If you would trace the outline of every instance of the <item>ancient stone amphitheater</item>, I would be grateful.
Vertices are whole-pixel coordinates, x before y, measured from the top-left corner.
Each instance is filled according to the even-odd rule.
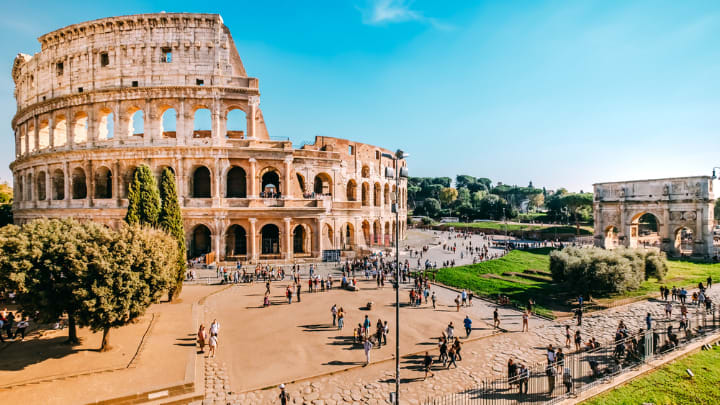
[[[390,245],[395,233],[395,216],[390,210],[395,198],[395,183],[383,177],[385,167],[396,164],[382,153],[393,153],[379,147],[336,138],[320,137],[296,150],[288,139],[270,138],[259,104],[258,79],[247,75],[231,35],[218,14],[159,13],[107,18],[68,26],[40,37],[41,51],[34,55],[18,54],[12,68],[18,110],[12,121],[16,144],[16,159],[11,165],[16,193],[13,210],[16,224],[40,217],[70,217],[95,220],[116,227],[125,215],[129,183],[137,166],[146,163],[158,177],[166,166],[175,172],[191,258],[214,251],[221,260],[273,260],[318,259],[326,250],[354,251]],[[400,237],[406,232],[406,182],[399,187]]]

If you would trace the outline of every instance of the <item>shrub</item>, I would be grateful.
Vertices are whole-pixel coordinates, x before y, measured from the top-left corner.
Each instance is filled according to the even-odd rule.
[[[667,271],[667,266],[664,255],[656,252],[639,249],[625,249],[607,250],[599,248],[579,248],[570,247],[550,253],[550,271],[555,282],[565,283],[572,291],[587,294],[622,293],[638,289],[643,281],[650,277],[663,278]]]

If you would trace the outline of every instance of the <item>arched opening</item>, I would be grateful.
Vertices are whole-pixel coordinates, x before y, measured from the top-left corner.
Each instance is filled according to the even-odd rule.
[[[674,251],[677,255],[684,256],[690,256],[693,254],[694,246],[694,237],[693,232],[690,228],[686,227],[681,227],[675,231]]]
[[[280,251],[280,233],[279,229],[276,225],[272,224],[266,224],[261,230],[261,254],[278,254]]]
[[[301,225],[299,225],[294,228],[293,235],[293,253],[297,254],[298,253],[307,253],[305,249],[306,233],[304,227]]]
[[[107,167],[101,166],[96,170],[95,175],[94,198],[101,199],[107,199],[112,198],[112,173]]]
[[[341,230],[341,245],[344,250],[348,250],[352,248],[355,244],[355,233],[354,226],[350,223],[346,223]]]
[[[65,182],[64,176],[64,172],[59,169],[53,170],[52,181],[52,200],[64,200],[65,196],[64,184]]]
[[[36,193],[38,201],[42,201],[46,200],[46,174],[44,171],[40,171],[36,177]]]
[[[362,230],[365,243],[365,245],[370,246],[372,242],[371,237],[371,227],[368,221],[366,220],[362,222]]]
[[[194,125],[193,138],[211,138],[211,133],[212,123],[211,114],[210,110],[206,108],[198,108],[194,114]]]
[[[366,178],[370,176],[370,168],[366,165],[362,167],[361,172],[361,176],[364,178]]]
[[[261,176],[261,197],[270,198],[279,198],[281,190],[279,186],[280,184],[280,179],[279,174],[274,168],[270,168]]]
[[[65,115],[58,115],[55,119],[55,125],[53,131],[53,143],[54,147],[64,146],[67,142],[67,121]]]
[[[385,230],[384,235],[384,242],[383,244],[387,246],[392,244],[391,239],[391,227],[390,222],[386,222],[384,230]]]
[[[26,193],[25,200],[28,201],[32,201],[33,199],[33,190],[34,186],[33,179],[33,175],[32,173],[28,173],[26,177],[26,182],[25,189]]]
[[[98,140],[105,140],[114,138],[114,115],[110,109],[101,109],[100,112],[100,118],[98,132]]]
[[[24,188],[24,179],[22,175],[21,174],[18,178],[17,187],[17,197],[16,197],[18,201],[22,201],[25,199],[23,194]]]
[[[619,244],[619,231],[617,227],[613,225],[606,227],[604,234],[605,234],[605,245],[604,245],[606,249],[611,249],[617,247]]]
[[[246,113],[242,110],[238,108],[233,108],[228,111],[226,118],[226,129],[227,127],[226,136],[229,139],[243,139],[245,138],[247,122]]]
[[[296,173],[296,177],[298,182],[299,187],[303,195],[303,196],[307,198],[306,191],[305,180],[303,176],[299,173]]]
[[[35,151],[35,128],[34,124],[30,124],[28,127],[27,138],[27,149],[28,153]]]
[[[325,224],[323,227],[322,234],[321,233],[322,241],[322,246],[326,249],[334,249],[333,231],[331,226],[329,224]]]
[[[86,142],[88,134],[88,117],[87,113],[83,112],[79,112],[74,115],[73,132],[73,142],[76,144],[81,144]]]
[[[38,149],[48,148],[50,143],[49,123],[47,120],[43,120],[39,125],[38,134]]]
[[[381,187],[379,183],[375,183],[374,186],[374,206],[379,207],[381,206]]]
[[[169,108],[164,111],[162,115],[160,132],[161,132],[163,138],[176,138],[176,128],[177,114],[176,110],[172,108]]]
[[[392,222],[391,241],[391,245],[394,246],[395,246],[396,235],[397,233],[397,222],[395,221]]]
[[[385,184],[384,189],[384,195],[383,197],[385,205],[389,206],[390,204],[390,188],[388,184]]]
[[[192,198],[211,198],[211,183],[210,172],[208,168],[204,166],[199,166],[201,167],[196,168],[193,174],[193,184],[192,191],[193,189]]]
[[[128,125],[128,137],[134,137],[132,136],[140,137],[144,137],[144,114],[142,110],[134,108],[129,111],[131,115]]]
[[[362,206],[369,206],[370,204],[370,195],[369,184],[367,183],[363,183],[362,186]]]
[[[127,198],[129,193],[130,187],[134,179],[135,172],[137,168],[133,166],[133,167],[128,168],[125,172],[122,179],[123,179],[123,187],[122,194],[123,198]]]
[[[646,212],[635,216],[631,222],[631,240],[630,247],[650,247],[648,246],[660,247],[661,240],[658,233],[659,225],[659,220],[655,215]]]
[[[243,256],[247,254],[247,235],[245,229],[239,225],[230,225],[226,234],[226,259],[232,257],[239,256]]]
[[[357,201],[357,185],[355,181],[351,179],[348,183],[347,186],[347,200],[350,201]]]
[[[87,189],[86,176],[84,171],[82,168],[76,167],[72,172],[72,199],[82,199],[87,198]]]
[[[27,138],[24,129],[21,128],[20,133],[20,154],[23,155],[26,153],[26,140]]]
[[[332,180],[330,176],[326,173],[320,173],[315,176],[313,190],[316,195],[328,195],[328,196],[332,195]]]
[[[191,248],[190,250],[192,258],[198,257],[211,252],[212,246],[211,231],[204,225],[200,224],[195,227],[192,234]]]
[[[376,220],[373,224],[373,239],[374,244],[382,244],[382,240],[381,227],[380,222]]]
[[[226,180],[226,196],[229,198],[246,198],[246,173],[243,168],[235,166],[231,168],[228,172]]]

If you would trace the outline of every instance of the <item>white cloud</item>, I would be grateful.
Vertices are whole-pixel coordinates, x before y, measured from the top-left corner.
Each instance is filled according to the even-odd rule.
[[[414,21],[431,25],[437,28],[448,28],[434,19],[424,16],[422,13],[411,8],[412,0],[368,0],[366,6],[360,9],[363,23],[370,25],[384,25],[394,23],[409,22]]]

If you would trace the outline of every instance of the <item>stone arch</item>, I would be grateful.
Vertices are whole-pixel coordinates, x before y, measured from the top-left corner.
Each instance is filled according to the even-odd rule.
[[[20,141],[20,155],[24,155],[27,151],[26,150],[26,139],[27,139],[26,135],[26,131],[21,125],[19,133]]]
[[[394,247],[397,233],[397,223],[396,221],[392,221],[392,230],[391,239]]]
[[[195,106],[193,113],[193,124],[194,122],[193,138],[210,138],[212,133],[212,115],[210,109],[205,106]]]
[[[392,244],[391,239],[391,226],[389,221],[385,221],[384,244],[386,245],[390,245]]]
[[[353,223],[347,222],[342,226],[340,235],[341,247],[346,250],[350,249],[356,245],[355,237],[355,229]]]
[[[260,171],[261,191],[261,195],[265,197],[275,196],[279,197],[282,190],[280,180],[280,171],[273,167],[267,167]]]
[[[247,233],[244,227],[237,224],[233,224],[228,229],[226,233],[225,250],[225,255],[226,259],[230,257],[243,256],[247,255],[247,248],[248,244]]]
[[[32,122],[28,126],[28,130],[26,135],[27,137],[27,152],[30,153],[34,151],[35,151],[36,147],[35,142],[35,126]]]
[[[350,179],[347,184],[347,200],[350,201],[357,201],[357,184],[354,179]]]
[[[384,186],[384,202],[386,206],[389,206],[390,204],[390,189],[389,184],[386,183]]]
[[[373,198],[374,206],[376,207],[380,207],[381,205],[381,187],[380,185],[377,181],[374,185],[373,192]]]
[[[39,123],[38,130],[38,149],[44,149],[49,147],[50,143],[50,129],[48,120],[43,120]]]
[[[369,185],[367,182],[363,182],[361,188],[362,206],[370,206],[370,192]]]
[[[373,223],[373,240],[374,244],[382,244],[381,225],[379,220],[375,220]]]
[[[53,143],[54,147],[63,146],[67,144],[67,120],[65,116],[61,114],[55,117],[53,132]]]
[[[75,167],[72,172],[72,199],[82,199],[87,198],[87,184],[85,171],[79,167]]]
[[[370,170],[369,166],[365,165],[363,165],[361,171],[361,175],[363,178],[367,178],[370,177]]]
[[[114,114],[112,110],[108,108],[101,108],[99,111],[100,118],[98,124],[98,140],[106,140],[114,138],[115,130],[115,123]]]
[[[305,228],[302,224],[298,224],[293,230],[293,254],[304,253],[308,253],[306,247],[306,241],[308,236]]]
[[[281,250],[280,241],[280,231],[278,226],[274,224],[270,223],[263,226],[260,231],[261,241],[261,254],[266,255],[279,254]]]
[[[211,175],[210,170],[205,166],[197,166],[193,172],[192,181],[192,198],[211,198],[212,196],[211,190],[212,186]]]
[[[161,111],[160,132],[163,138],[177,138],[177,122],[178,114],[175,108],[165,105],[161,107],[160,113]]]
[[[193,228],[189,252],[193,258],[198,257],[211,252],[212,250],[212,234],[210,230],[206,225],[202,224],[198,224]]]
[[[674,234],[672,252],[674,255],[681,256],[689,256],[693,254],[694,250],[695,234],[691,228],[684,225],[676,228]]]
[[[145,119],[143,110],[137,107],[131,107],[128,111],[129,118],[128,125],[128,131],[127,135],[129,138],[134,136],[137,137],[144,137],[144,123]]]
[[[46,195],[46,186],[47,176],[44,170],[37,173],[35,183],[36,181],[36,190],[37,200],[42,201],[46,200],[47,196]]]
[[[605,248],[610,249],[618,246],[619,242],[619,228],[613,225],[610,225],[605,228],[604,232],[605,242]]]
[[[328,224],[324,224],[322,228],[321,239],[322,237],[322,245],[326,249],[334,249],[334,244],[333,231],[332,227]]]
[[[230,106],[226,114],[226,139],[245,139],[247,132],[247,117],[244,110],[237,106]]]
[[[95,171],[94,198],[99,199],[107,199],[112,198],[112,173],[110,169],[104,166],[99,166]]]
[[[302,175],[301,173],[297,172],[296,175],[297,181],[300,189],[303,194],[307,193],[306,192],[306,186],[305,179]]]
[[[362,229],[364,240],[366,246],[370,246],[372,242],[371,237],[371,228],[370,224],[367,220],[363,220],[362,225]]]
[[[246,198],[247,194],[247,178],[245,170],[241,167],[237,166],[233,166],[227,173],[226,178],[226,198]]]
[[[313,191],[317,195],[332,195],[332,179],[330,175],[326,173],[322,172],[316,175],[314,179]]]
[[[78,144],[82,144],[88,141],[88,132],[89,118],[87,113],[83,111],[80,111],[75,113],[73,120],[72,131],[73,143]]]
[[[65,177],[64,172],[60,169],[54,169],[52,176],[52,200],[64,200],[65,196]]]

